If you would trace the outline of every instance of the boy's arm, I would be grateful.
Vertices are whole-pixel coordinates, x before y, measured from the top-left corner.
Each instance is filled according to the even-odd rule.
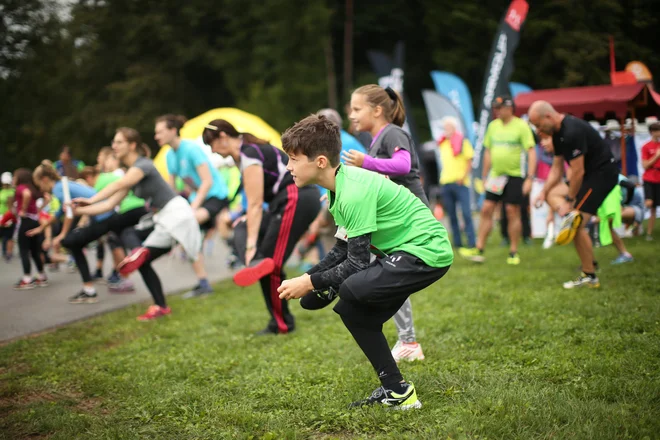
[[[348,242],[338,239],[333,247],[320,262],[307,271],[308,276],[316,273],[325,271],[338,265],[347,258],[348,250]]]
[[[348,277],[368,267],[370,263],[370,255],[371,233],[362,235],[348,239],[346,258],[339,264],[326,270],[317,272],[310,276],[311,282],[315,290],[324,290],[330,287],[338,288]]]

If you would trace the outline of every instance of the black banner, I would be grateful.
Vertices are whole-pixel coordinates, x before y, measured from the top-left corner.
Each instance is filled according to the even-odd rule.
[[[514,52],[518,45],[520,37],[520,30],[525,21],[529,7],[525,0],[513,0],[503,17],[494,39],[484,79],[477,118],[479,124],[475,146],[475,156],[473,162],[474,169],[481,170],[482,164],[484,136],[492,115],[491,110],[492,101],[499,95],[510,95],[509,86],[509,80],[514,68]]]
[[[406,120],[403,127],[411,136],[419,152],[420,144],[417,135],[416,128],[411,111],[412,107],[404,91],[404,68],[405,46],[403,42],[398,42],[395,47],[393,58],[386,54],[380,51],[368,51],[367,55],[374,71],[379,77],[379,85],[383,87],[390,87],[395,90],[402,96],[406,113]]]

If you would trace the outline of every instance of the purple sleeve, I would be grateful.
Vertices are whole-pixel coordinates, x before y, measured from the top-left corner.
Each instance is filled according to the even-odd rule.
[[[390,176],[404,175],[409,173],[411,170],[411,159],[410,154],[407,150],[401,149],[394,153],[393,157],[388,159],[382,158],[376,158],[366,155],[362,166],[365,169],[373,171]]]

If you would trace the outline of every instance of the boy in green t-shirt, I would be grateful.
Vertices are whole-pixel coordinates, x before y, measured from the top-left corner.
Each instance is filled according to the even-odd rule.
[[[453,252],[445,229],[422,202],[407,189],[376,173],[359,168],[340,165],[341,142],[339,128],[325,117],[314,115],[303,119],[285,132],[282,138],[283,147],[289,156],[288,168],[298,187],[316,184],[328,189],[329,210],[339,227],[336,245],[320,263],[300,277],[284,281],[278,290],[282,299],[301,299],[302,308],[317,309],[327,306],[338,296],[339,300],[334,308],[376,371],[382,385],[375,390],[369,398],[352,403],[351,407],[378,404],[406,409],[422,407],[413,384],[405,382],[391,353],[382,329],[383,324],[392,317],[410,295],[431,285],[446,273],[453,261]],[[371,262],[371,252],[381,257]]]

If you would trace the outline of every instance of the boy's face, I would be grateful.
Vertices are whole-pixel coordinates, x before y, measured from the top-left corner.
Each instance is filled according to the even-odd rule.
[[[660,130],[654,130],[650,131],[651,136],[656,140],[660,139]]]
[[[301,154],[291,154],[288,154],[289,158],[287,169],[291,174],[297,187],[303,187],[311,184],[316,183],[318,175],[322,169],[321,163],[328,160],[324,156],[320,156],[313,160],[309,160],[308,156]]]

